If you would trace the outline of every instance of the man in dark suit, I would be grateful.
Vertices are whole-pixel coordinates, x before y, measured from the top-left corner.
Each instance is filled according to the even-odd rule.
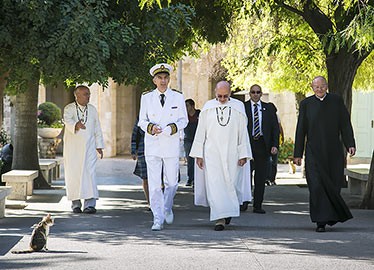
[[[253,213],[265,214],[265,210],[262,208],[265,186],[265,182],[267,174],[267,168],[270,155],[274,155],[278,152],[279,144],[279,127],[276,114],[276,108],[273,103],[267,103],[260,100],[262,95],[262,88],[256,84],[251,86],[250,91],[250,100],[244,103],[248,120],[248,128],[254,161],[252,161],[251,168],[255,170],[254,177],[254,194]],[[243,211],[247,209],[248,202],[244,202],[240,209]]]

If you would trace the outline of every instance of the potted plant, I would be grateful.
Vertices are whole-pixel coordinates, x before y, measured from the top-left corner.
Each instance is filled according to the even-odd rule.
[[[288,160],[289,160],[293,157],[294,147],[294,142],[291,138],[287,138],[281,146],[280,144],[278,158],[278,163],[283,164],[287,164]]]
[[[61,118],[61,111],[59,107],[55,104],[51,102],[44,102],[39,105],[38,110],[38,135],[43,138],[55,138],[60,134],[63,127],[62,121]]]

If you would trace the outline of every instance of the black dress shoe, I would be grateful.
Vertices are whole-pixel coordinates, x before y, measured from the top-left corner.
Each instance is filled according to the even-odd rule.
[[[225,227],[223,227],[225,226],[221,224],[217,224],[217,226],[216,224],[214,230],[217,231],[223,231]]]
[[[266,212],[264,209],[260,208],[253,208],[253,213],[263,214],[267,213]]]
[[[245,211],[249,208],[248,207],[249,202],[247,201],[245,201],[245,203],[244,201],[242,205],[240,205],[240,211],[244,212]]]
[[[227,217],[229,218],[225,218],[225,224],[228,225],[230,224],[232,217]]]
[[[326,230],[325,229],[325,225],[318,225],[316,229],[316,232],[325,232]]]
[[[96,213],[96,209],[93,207],[88,207],[84,209],[83,212],[83,213],[90,214],[95,214]]]
[[[187,181],[186,186],[192,186],[192,181]]]
[[[73,209],[73,213],[82,213],[82,212],[81,208],[77,207],[76,207],[74,208]]]

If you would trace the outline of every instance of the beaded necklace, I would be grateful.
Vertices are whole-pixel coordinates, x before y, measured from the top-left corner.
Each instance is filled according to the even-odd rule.
[[[223,106],[225,107],[216,107],[216,110],[217,120],[220,126],[227,126],[228,122],[229,123],[231,116],[231,107]],[[223,123],[224,118],[223,114],[224,116],[224,110],[227,108],[229,108],[228,117],[226,123]],[[219,115],[218,108],[220,111],[220,117]]]
[[[84,110],[81,109],[79,105],[78,105],[76,101],[75,102],[77,115],[79,122],[81,119],[83,119],[82,123],[84,126],[87,122],[88,118],[88,105],[85,106]],[[82,118],[81,117],[80,119],[79,112],[80,111],[82,115]]]

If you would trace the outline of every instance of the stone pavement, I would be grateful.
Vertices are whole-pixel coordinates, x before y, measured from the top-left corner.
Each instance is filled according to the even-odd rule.
[[[167,226],[160,232],[151,232],[152,215],[147,209],[141,187],[141,180],[131,174],[135,163],[127,157],[100,160],[98,167],[100,198],[97,204],[98,213],[93,215],[72,213],[63,188],[63,181],[57,181],[55,190],[36,190],[34,195],[26,202],[9,201],[5,219],[0,219],[0,269],[169,269],[338,269],[374,269],[374,210],[351,209],[355,219],[327,228],[327,233],[316,233],[314,224],[310,222],[308,211],[308,192],[298,168],[297,175],[287,175],[288,165],[279,165],[278,185],[266,188],[264,208],[268,212],[264,215],[255,214],[250,211],[245,212],[223,231],[217,232],[213,230],[213,223],[209,221],[209,209],[193,206],[193,193],[191,188],[184,187],[186,166],[181,166],[182,180],[175,199],[175,223]],[[51,228],[48,244],[49,252],[25,254],[12,254],[11,250],[27,250],[33,225],[48,213],[52,213],[56,224]],[[347,202],[354,208],[360,200],[349,195],[344,188],[343,194]]]

